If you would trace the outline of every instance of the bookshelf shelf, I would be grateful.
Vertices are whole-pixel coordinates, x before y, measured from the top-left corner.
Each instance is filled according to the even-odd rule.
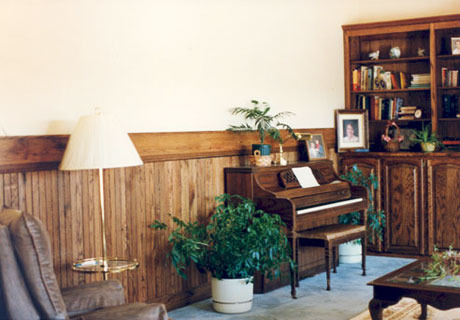
[[[419,122],[417,123],[431,121],[431,119],[425,118],[422,119],[414,119],[408,120],[410,119],[404,120],[397,119],[389,120],[369,120],[369,123],[373,123],[377,124],[388,123],[388,121],[393,121],[397,123],[397,124],[402,123]]]
[[[413,106],[422,112],[423,119],[403,120],[395,120],[402,129],[419,129],[428,122],[441,140],[446,138],[460,140],[460,118],[454,118],[460,111],[460,86],[447,87],[448,84],[457,84],[454,71],[460,69],[460,55],[452,55],[451,40],[455,37],[460,37],[460,14],[405,20],[342,26],[344,34],[345,98],[345,109],[369,109],[369,128],[370,150],[379,151],[383,148],[380,139],[388,120],[373,120],[383,118],[396,118],[402,107]],[[402,58],[390,59],[389,52],[392,47],[399,47]],[[369,60],[369,54],[379,50],[381,60]],[[422,86],[428,82],[430,87],[408,88],[413,84]],[[427,56],[418,57],[419,48],[423,48]],[[382,88],[406,88],[378,90]]]
[[[440,60],[460,60],[460,55],[439,55],[436,57]]]
[[[456,86],[458,87],[438,87],[438,90],[443,91],[453,91],[460,90],[460,86]]]
[[[360,65],[364,64],[368,65],[393,64],[403,63],[414,62],[427,62],[431,59],[427,56],[422,56],[424,57],[410,57],[402,58],[388,59],[368,60],[359,60],[351,61],[351,65]]]
[[[459,122],[460,120],[460,118],[440,118],[437,120],[442,121],[455,122]]]
[[[390,93],[407,92],[426,91],[430,91],[430,88],[408,88],[406,89],[401,89],[381,90],[370,90],[356,91],[352,91],[352,94],[373,94]]]

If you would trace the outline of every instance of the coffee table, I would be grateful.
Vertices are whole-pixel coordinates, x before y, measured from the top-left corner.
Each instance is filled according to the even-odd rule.
[[[430,262],[430,258],[423,258],[368,283],[368,285],[373,286],[374,293],[373,298],[369,303],[369,311],[373,320],[381,320],[383,309],[387,307],[395,304],[403,297],[407,297],[415,299],[421,306],[421,314],[420,319],[426,319],[427,313],[427,304],[439,309],[444,310],[460,307],[460,276],[457,280],[449,277],[440,280],[420,281],[419,279],[423,274],[423,269],[427,267],[428,263]]]

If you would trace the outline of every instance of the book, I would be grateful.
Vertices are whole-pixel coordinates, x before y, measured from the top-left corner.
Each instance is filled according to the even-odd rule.
[[[407,84],[406,75],[404,72],[400,72],[400,81],[401,89],[405,89],[407,88]]]
[[[443,67],[442,69],[441,67],[441,81],[442,87],[446,87],[447,85],[446,79],[447,75],[447,68]]]
[[[369,69],[365,66],[361,66],[361,74],[360,85],[361,91],[367,90],[367,69]]]
[[[391,81],[393,89],[399,89],[400,87],[399,83],[397,82],[396,75],[393,73],[391,73]]]
[[[391,72],[387,71],[384,74],[384,78],[386,86],[387,91],[388,90],[391,90],[392,88],[391,76]]]
[[[360,73],[358,69],[354,69],[352,73],[352,90],[355,91],[359,91],[360,89],[360,83],[359,81],[360,77]]]
[[[451,86],[453,87],[457,87],[458,85],[458,70],[452,70],[452,75],[451,80],[452,78]]]
[[[384,89],[382,86],[382,79],[381,75],[383,71],[383,67],[381,66],[375,65],[373,68],[373,86],[374,90],[377,90]]]
[[[401,112],[401,108],[403,104],[404,99],[399,97],[397,98],[396,99],[396,106],[395,119],[399,119],[399,113]]]
[[[373,90],[373,70],[370,68],[368,68],[367,73],[367,84],[366,86],[367,90]]]

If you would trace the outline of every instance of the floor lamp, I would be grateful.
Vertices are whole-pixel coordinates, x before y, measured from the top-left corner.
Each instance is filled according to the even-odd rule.
[[[136,259],[116,258],[107,258],[104,200],[103,169],[136,166],[144,164],[127,133],[123,131],[115,120],[113,116],[101,112],[97,110],[94,114],[81,117],[78,122],[76,127],[70,137],[62,160],[59,167],[60,170],[91,170],[98,169],[100,201],[103,257],[84,259],[76,261],[73,265],[74,270],[82,272],[102,272],[105,280],[107,280],[108,274],[137,268],[139,264]]]

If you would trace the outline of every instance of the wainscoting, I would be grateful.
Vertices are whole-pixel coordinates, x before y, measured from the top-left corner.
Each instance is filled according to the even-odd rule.
[[[141,133],[130,135],[145,164],[139,167],[104,170],[104,190],[106,214],[108,256],[139,258],[140,266],[137,270],[110,275],[123,281],[128,301],[162,301],[171,309],[208,297],[210,293],[208,278],[191,267],[187,281],[180,278],[165,258],[168,248],[166,231],[153,231],[148,226],[155,218],[172,225],[168,213],[186,220],[205,221],[213,212],[215,206],[214,197],[224,192],[224,179],[223,168],[246,164],[251,144],[257,141],[255,134],[236,134],[224,131],[208,132]],[[99,204],[98,178],[96,170],[61,172],[57,168],[69,136],[0,137],[0,205],[24,210],[40,218],[50,233],[56,274],[61,287],[67,287],[81,283],[102,280],[102,275],[77,273],[71,270],[71,264],[76,259],[101,255],[100,211]],[[330,158],[335,160],[335,129],[299,129],[300,132],[323,133],[329,149]],[[297,144],[292,138],[283,146],[289,162],[298,159]],[[299,262],[306,265],[310,262]]]

